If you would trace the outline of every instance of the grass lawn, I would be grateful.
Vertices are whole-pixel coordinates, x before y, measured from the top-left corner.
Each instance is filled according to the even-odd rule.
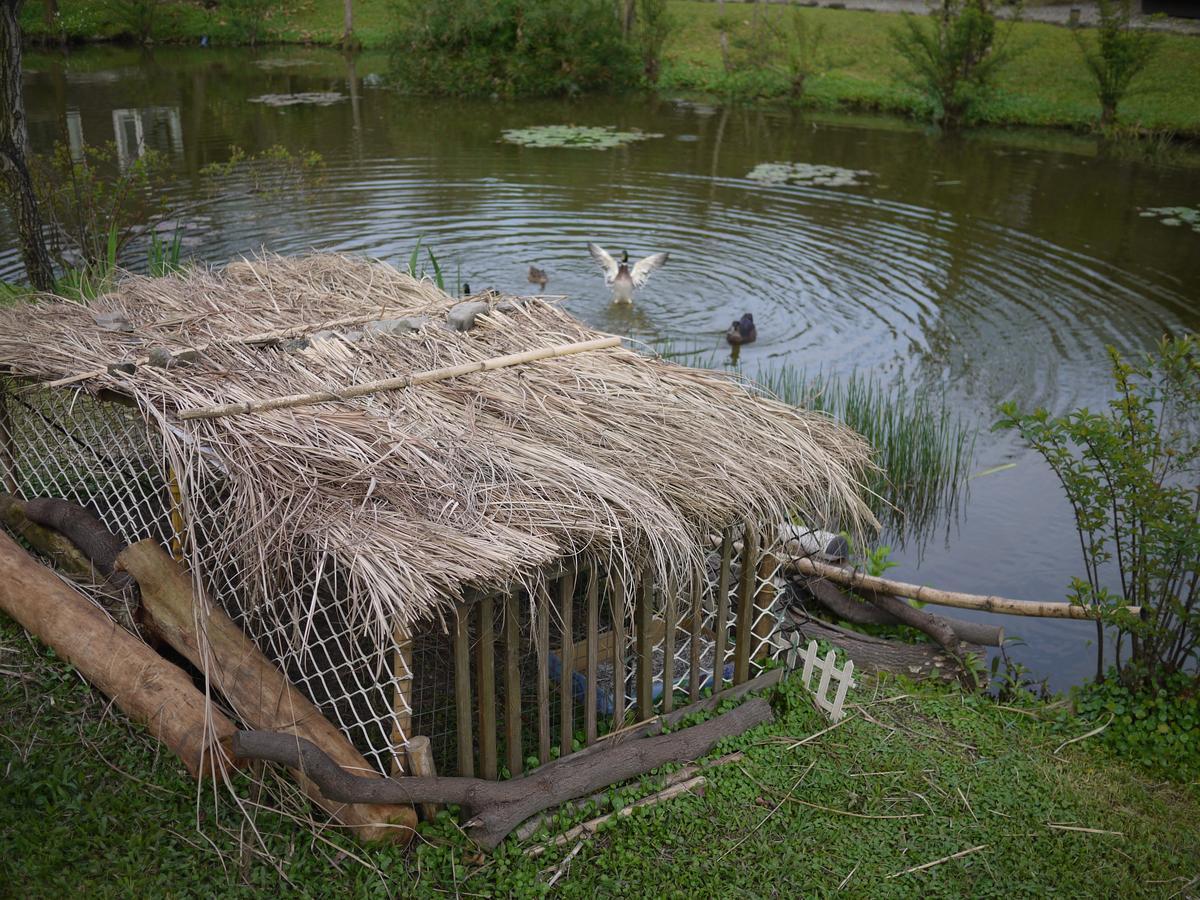
[[[1195,889],[1200,870],[1200,791],[1196,784],[1152,783],[1083,741],[1053,752],[1065,739],[1088,731],[1086,723],[1052,724],[1044,707],[1006,708],[950,688],[869,681],[851,695],[856,704],[845,723],[816,737],[827,725],[794,682],[776,693],[777,720],[716,748],[719,754],[744,749],[744,761],[710,770],[708,792],[638,811],[583,844],[552,892],[566,896],[793,896],[846,890],[858,896],[1169,896]],[[533,861],[511,840],[489,857],[472,851],[450,820],[423,827],[410,852],[360,848],[336,834],[313,835],[278,815],[259,813],[256,838],[228,801],[214,814],[210,791],[198,793],[178,763],[89,689],[71,669],[31,642],[10,620],[0,618],[0,885],[19,886],[20,896],[230,896],[264,891],[336,896],[529,895],[539,893],[573,847],[573,843]],[[618,794],[618,804],[651,787],[650,780]],[[910,869],[970,850],[967,854],[918,871]]]
[[[924,115],[924,103],[904,81],[904,64],[889,44],[889,31],[900,23],[896,15],[828,9],[804,10],[811,26],[825,29],[820,49],[832,67],[811,79],[805,103],[826,107],[846,106]],[[1068,29],[1044,24],[1018,23],[1011,37],[1020,54],[999,78],[998,93],[985,106],[981,115],[987,123],[1089,127],[1100,113],[1076,42]],[[662,87],[736,94],[744,99],[786,97],[787,87],[783,74],[769,70],[727,74],[722,66],[715,24],[721,14],[717,3],[673,0],[670,8],[680,27],[666,45]],[[1139,82],[1145,89],[1129,97],[1121,107],[1120,122],[1200,138],[1200,37],[1165,34],[1161,50]],[[261,24],[265,41],[330,44],[341,40],[342,0],[286,0],[273,7]],[[202,34],[219,44],[244,41],[246,32],[220,7],[210,10],[196,0],[163,0],[155,16],[155,32],[160,42],[197,42]],[[59,0],[64,31],[72,40],[111,39],[128,32],[113,0]],[[366,48],[384,48],[394,15],[391,0],[358,0],[354,3],[356,36]],[[23,8],[22,23],[30,37],[45,35],[41,4],[28,1]],[[752,5],[730,3],[725,10],[740,32],[749,32]]]

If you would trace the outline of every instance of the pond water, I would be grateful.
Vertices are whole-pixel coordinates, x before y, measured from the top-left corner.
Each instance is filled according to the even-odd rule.
[[[698,348],[721,363],[729,356],[722,337],[731,320],[753,312],[760,339],[741,353],[748,374],[768,361],[839,374],[857,370],[934,386],[964,416],[982,425],[973,471],[1013,462],[1015,466],[973,480],[959,516],[927,543],[909,542],[897,552],[897,577],[945,588],[1031,599],[1061,599],[1080,559],[1068,509],[1050,472],[1006,435],[989,433],[997,404],[1008,398],[1058,411],[1106,399],[1105,343],[1129,352],[1149,347],[1162,333],[1200,326],[1200,233],[1139,215],[1139,209],[1200,203],[1200,165],[1178,156],[1169,165],[1103,153],[1091,139],[1033,132],[980,133],[945,141],[912,124],[884,118],[741,109],[666,97],[516,103],[413,100],[377,86],[386,59],[301,49],[259,51],[159,50],[154,54],[101,46],[65,56],[30,54],[25,62],[32,143],[42,151],[64,135],[136,154],[139,141],[168,155],[177,177],[171,189],[180,202],[206,196],[201,167],[228,158],[230,146],[319,151],[328,165],[324,182],[299,194],[268,196],[235,192],[203,204],[189,218],[187,255],[217,263],[264,246],[284,254],[316,249],[370,254],[403,266],[418,238],[435,249],[450,279],[517,293],[537,290],[525,282],[530,263],[548,270],[550,293],[569,295],[569,309],[601,329]],[[1095,666],[1088,623],[1006,618],[1007,632],[1026,641],[1011,653],[1058,689],[1086,678]],[[629,309],[614,308],[584,244],[590,240],[635,256],[666,249],[672,256]],[[499,142],[501,131],[547,124],[610,126],[662,135],[609,150],[534,148]],[[854,178],[825,177],[798,184],[748,179],[753,169],[774,162],[856,170]],[[9,222],[0,223],[0,278],[18,278],[21,266]],[[263,95],[312,92],[315,102],[278,106],[248,102]]]

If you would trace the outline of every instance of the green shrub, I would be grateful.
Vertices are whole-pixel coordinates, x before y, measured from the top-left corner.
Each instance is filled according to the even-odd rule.
[[[153,40],[158,12],[162,0],[112,0],[111,8],[114,18],[123,32],[142,43],[147,43]]]
[[[669,14],[667,0],[639,0],[637,8],[636,39],[642,62],[643,74],[647,82],[652,85],[657,84],[660,72],[663,47],[677,26],[675,18]]]
[[[1100,126],[1106,128],[1114,124],[1119,103],[1130,91],[1134,80],[1143,71],[1162,44],[1162,37],[1131,26],[1132,7],[1131,0],[1099,0],[1100,23],[1095,30],[1095,42],[1086,39],[1082,30],[1076,31],[1075,36],[1094,84],[1094,89],[1102,107]]]
[[[234,39],[237,43],[255,46],[267,36],[267,19],[269,14],[276,5],[274,0],[222,0],[221,7],[227,18],[228,25]]]
[[[909,65],[911,82],[931,103],[934,120],[946,128],[953,129],[969,121],[978,105],[991,92],[998,69],[1011,59],[1015,52],[1008,39],[1011,34],[1011,25],[998,35],[997,21],[989,0],[942,0],[939,6],[931,11],[927,25],[909,13],[903,16],[903,27],[891,29],[891,40],[895,49]]]
[[[398,26],[392,37],[392,76],[402,90],[424,94],[526,96],[571,95],[583,92],[626,89],[638,83],[640,66],[636,47],[622,37],[611,0],[398,0],[396,7]]]
[[[1194,663],[1200,643],[1200,345],[1194,335],[1162,340],[1156,352],[1130,363],[1109,347],[1115,394],[1104,413],[1082,408],[1057,418],[1042,409],[1023,415],[1011,401],[1001,407],[1003,417],[997,427],[1017,429],[1026,445],[1040,453],[1057,476],[1071,505],[1083,555],[1085,578],[1072,580],[1071,601],[1097,610],[1097,682],[1104,676],[1104,625],[1117,627],[1116,667],[1125,685],[1142,691],[1154,690]],[[1126,604],[1142,608],[1140,619],[1120,609]],[[1131,645],[1129,658],[1122,657],[1126,637]],[[1119,591],[1106,587],[1113,578],[1119,581]]]

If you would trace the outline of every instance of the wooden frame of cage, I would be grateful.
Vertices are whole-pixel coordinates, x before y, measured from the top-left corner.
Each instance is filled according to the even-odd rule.
[[[731,571],[736,547],[732,528],[722,533],[713,629],[704,628],[702,574],[695,572],[687,588],[685,609],[679,610],[679,591],[663,590],[662,617],[654,616],[655,581],[647,570],[635,586],[632,640],[635,691],[633,709],[626,709],[626,646],[625,585],[615,576],[604,578],[598,567],[565,566],[534,594],[534,628],[528,638],[536,654],[537,756],[540,765],[550,761],[556,743],[559,757],[572,753],[577,703],[574,676],[582,672],[587,687],[582,701],[584,742],[589,747],[598,741],[597,676],[601,660],[612,664],[612,730],[624,727],[632,712],[635,724],[672,711],[676,630],[682,628],[690,635],[690,662],[686,690],[689,703],[700,699],[703,675],[710,675],[712,693],[723,689],[728,648],[733,645],[733,686],[749,681],[751,660],[769,651],[770,617],[764,614],[774,604],[773,557],[760,551],[756,528],[746,525],[741,536],[740,571],[734,606],[730,608]],[[457,606],[452,633],[458,776],[499,777],[498,737],[503,726],[505,757],[503,763],[512,777],[523,772],[520,598],[516,590],[481,594]],[[583,610],[585,621],[583,640],[573,640],[576,584],[585,578]],[[653,658],[658,645],[663,651],[662,695],[655,704]],[[701,637],[713,641],[713,658],[708,673],[701,668]],[[502,654],[503,703],[497,702],[496,655]],[[556,642],[552,644],[549,624],[553,612],[560,623]],[[610,630],[600,630],[602,604],[609,610]],[[552,733],[551,703],[559,709],[558,734]],[[551,679],[551,654],[560,659],[558,677]],[[504,612],[500,636],[493,622],[498,607]],[[397,709],[412,708],[412,697],[398,697]]]

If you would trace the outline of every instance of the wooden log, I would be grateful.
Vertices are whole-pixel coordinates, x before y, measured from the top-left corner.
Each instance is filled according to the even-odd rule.
[[[472,698],[470,665],[469,606],[465,603],[457,603],[454,634],[455,694],[458,769],[461,776],[471,778],[474,774],[474,740],[472,732]]]
[[[436,767],[431,748],[430,739],[426,736],[415,736],[410,738],[407,745],[408,771],[415,777],[437,777]],[[437,803],[421,803],[419,807],[422,819],[432,822],[440,808]]]
[[[613,709],[611,731],[622,727],[625,716],[625,690],[626,678],[625,655],[625,630],[626,612],[623,576],[618,572],[613,572],[610,577],[608,587],[612,626],[612,645],[611,652],[613,695]]]
[[[753,606],[758,552],[757,533],[752,524],[746,523],[742,543],[738,597],[738,613],[735,651],[734,674],[734,684],[745,682],[749,677],[749,660],[754,639],[753,628]]]
[[[89,582],[103,582],[105,578],[81,550],[65,536],[54,530],[37,524],[26,516],[24,501],[9,493],[0,493],[0,522],[15,534],[21,537],[40,554],[53,562],[58,569],[74,580]]]
[[[225,416],[294,408],[334,401],[351,399],[382,391],[401,389],[522,364],[620,346],[621,339],[615,336],[586,341],[540,348],[469,363],[416,373],[410,375],[370,381],[335,390],[279,396],[251,401],[222,404],[179,411],[178,417],[183,420],[216,418]]]
[[[539,768],[522,778],[499,782],[470,778],[442,778],[362,779],[343,770],[311,743],[268,732],[237,732],[233,749],[241,758],[264,759],[298,769],[317,782],[325,794],[348,802],[395,803],[456,803],[468,810],[467,833],[486,849],[493,849],[521,822],[543,810],[598,790],[602,787],[634,778],[668,763],[682,762],[701,757],[720,741],[772,720],[771,706],[763,699],[751,699],[733,710],[700,724],[667,734],[626,743],[582,758],[580,754],[569,755]]]
[[[597,737],[597,696],[596,692],[599,654],[599,585],[600,573],[598,563],[593,563],[590,570],[586,596],[587,608],[586,636],[587,648],[586,664],[585,721],[585,740],[588,745],[593,744]]]
[[[537,686],[539,760],[543,765],[551,760],[549,661],[550,646],[549,629],[550,607],[548,585],[544,583],[537,588],[537,643]]]
[[[955,658],[961,661],[965,655],[966,649],[953,630],[941,617],[929,614],[912,607],[893,597],[876,593],[872,602],[904,624],[923,632],[938,644],[942,649]]]
[[[252,727],[281,732],[313,742],[342,767],[379,780],[379,776],[337,728],[265,657],[221,608],[203,598],[197,600],[192,579],[154,540],[144,540],[121,551],[115,565],[138,580],[147,625],[208,676],[242,721]],[[415,812],[408,806],[356,806],[324,796],[315,785],[300,776],[299,783],[309,797],[364,841],[409,841],[415,825]]]
[[[1091,608],[1060,602],[1024,601],[995,596],[987,596],[945,591],[869,575],[860,571],[843,568],[801,557],[790,561],[790,566],[801,574],[820,576],[855,590],[863,589],[886,595],[902,597],[936,605],[1014,615],[1079,619],[1094,619],[1098,617],[1097,611]],[[1140,615],[1141,607],[1127,606],[1121,608],[1132,616]]]
[[[165,660],[20,547],[6,534],[0,531],[0,608],[77,670],[133,720],[146,726],[151,735],[175,754],[194,777],[207,777],[233,757],[227,752],[235,730],[232,722],[210,705],[186,672]]]
[[[478,714],[480,773],[484,779],[495,780],[498,774],[497,747],[497,710],[495,685],[494,606],[493,596],[489,594],[482,597],[476,605],[479,618],[476,646],[476,676],[478,688]]]
[[[801,587],[819,603],[839,618],[856,625],[897,625],[902,624],[897,618],[876,605],[855,599],[838,586],[823,578],[800,576],[794,576],[793,583]],[[1000,626],[942,616],[942,618],[960,640],[973,644],[995,647],[1002,646],[1004,638],[1004,629]],[[871,591],[864,591],[865,596],[883,596]]]
[[[721,541],[721,551],[716,600],[716,621],[712,685],[712,690],[714,694],[722,688],[724,677],[725,659],[727,651],[729,606],[729,598],[733,545],[732,530],[727,528],[723,531]]]
[[[678,622],[677,584],[671,583],[664,586],[664,602],[663,621],[664,625],[663,646],[662,695],[661,708],[664,713],[669,713],[674,707],[674,670],[677,626]]]
[[[701,652],[700,641],[702,630],[702,611],[701,607],[703,587],[701,572],[697,571],[692,574],[690,595],[689,664],[689,701],[694,703],[699,700],[701,684]]]
[[[505,732],[507,763],[510,775],[515,777],[523,771],[521,706],[522,699],[520,677],[520,625],[519,594],[515,591],[509,591],[506,596],[504,613],[505,619]]]
[[[570,754],[572,749],[574,717],[573,669],[569,663],[574,646],[573,635],[573,610],[576,575],[574,569],[570,569],[559,579],[558,588],[559,614],[561,626],[560,657],[560,681],[559,685],[560,713],[559,745],[560,757]]]
[[[654,713],[652,686],[652,645],[650,634],[653,609],[654,582],[651,567],[647,564],[643,571],[638,591],[635,632],[637,664],[636,678],[637,712],[638,718],[643,720],[651,718]]]

